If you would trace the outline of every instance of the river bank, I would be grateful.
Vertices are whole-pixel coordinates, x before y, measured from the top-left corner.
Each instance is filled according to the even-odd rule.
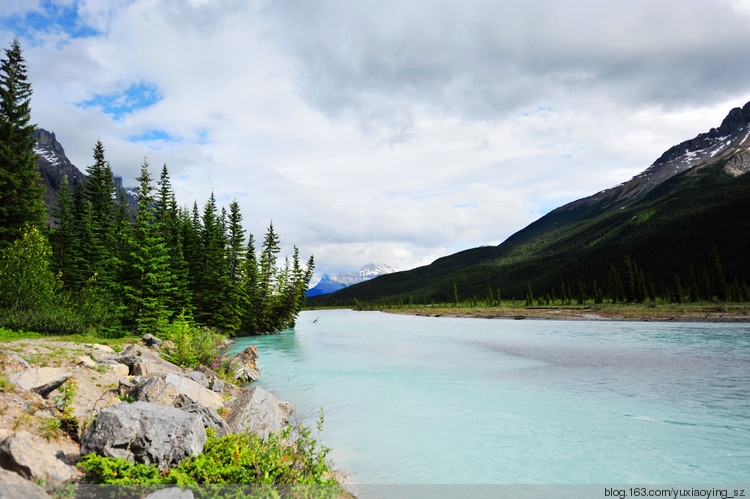
[[[166,474],[178,462],[191,455],[200,455],[207,444],[205,428],[211,428],[216,437],[252,434],[267,440],[270,432],[280,433],[293,420],[294,408],[290,403],[280,401],[269,392],[252,384],[244,387],[226,381],[204,366],[193,369],[179,367],[162,358],[159,344],[133,339],[134,343],[112,342],[112,346],[100,343],[80,343],[59,338],[32,338],[0,342],[0,482],[14,491],[8,497],[45,497],[86,485],[91,478],[80,466],[82,455],[92,453],[108,457],[123,457],[129,461],[155,465]],[[240,354],[237,367],[247,372],[257,368],[255,347],[250,347],[245,355]],[[346,472],[332,472],[332,477],[340,483],[348,480]],[[173,426],[182,418],[184,426]],[[179,439],[168,435],[183,435]]]
[[[682,304],[636,305],[632,304],[570,307],[523,307],[519,306],[489,307],[418,306],[381,309],[382,312],[388,313],[435,317],[453,317],[521,320],[526,319],[555,320],[623,321],[699,322],[716,323],[750,323],[750,304],[742,303],[738,304]]]

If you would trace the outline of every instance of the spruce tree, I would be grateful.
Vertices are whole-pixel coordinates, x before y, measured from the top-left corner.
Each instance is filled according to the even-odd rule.
[[[260,315],[258,325],[262,331],[273,331],[274,327],[271,306],[271,302],[276,289],[278,270],[276,266],[277,258],[280,251],[280,240],[273,227],[272,221],[268,228],[262,245],[259,266],[258,301]]]
[[[636,296],[635,275],[633,267],[630,259],[628,255],[625,255],[624,260],[624,275],[623,284],[625,295],[625,300],[631,303],[636,301]]]
[[[166,319],[172,313],[166,308],[172,279],[169,269],[169,259],[165,244],[154,215],[154,201],[152,179],[148,170],[148,163],[144,161],[138,181],[138,210],[129,244],[129,251],[124,289],[125,309],[125,320],[132,330],[141,334],[155,331],[158,324]]]
[[[728,293],[727,284],[717,250],[715,246],[713,246],[711,256],[711,272],[712,294],[717,297],[719,301],[726,301]]]
[[[196,277],[197,283],[195,298],[196,314],[196,320],[208,326],[223,328],[226,322],[225,311],[223,307],[228,285],[225,253],[225,236],[223,232],[224,223],[220,215],[217,215],[217,208],[214,193],[212,192],[204,208],[201,220],[202,229],[200,234],[201,266]]]
[[[68,278],[67,274],[72,267],[74,255],[72,246],[73,240],[74,219],[73,218],[73,201],[69,186],[67,174],[64,178],[59,196],[59,205],[53,209],[53,217],[56,223],[56,227],[51,236],[51,240],[53,252],[53,259],[52,270],[57,273],[61,274],[64,284]]]
[[[30,123],[30,111],[31,85],[27,80],[26,69],[20,46],[19,40],[15,37],[9,49],[5,49],[5,56],[0,62],[0,248],[8,246],[22,234],[26,225],[42,227],[47,217],[43,199],[44,189],[40,182],[39,174],[35,168],[36,156],[34,152],[35,139],[31,136],[36,126]]]
[[[105,158],[104,149],[101,141],[97,141],[94,150],[94,164],[87,168],[88,180],[85,184],[85,197],[90,206],[90,229],[91,239],[88,243],[90,273],[96,276],[96,282],[105,287],[110,287],[115,279],[114,271],[115,267],[112,263],[115,241],[114,223],[116,207],[116,188],[113,175],[110,166]]]
[[[154,201],[154,216],[156,225],[166,246],[169,258],[169,266],[172,276],[170,292],[167,298],[166,307],[175,314],[179,314],[184,311],[188,316],[192,315],[191,293],[189,287],[189,267],[184,255],[184,243],[183,226],[169,176],[167,165],[164,163],[158,183],[159,188]]]
[[[241,331],[246,334],[252,334],[258,332],[259,328],[259,321],[261,305],[259,286],[260,281],[259,268],[255,251],[254,238],[251,233],[248,238],[245,254],[245,259],[242,272],[242,284],[246,298],[245,306],[242,316]]]
[[[229,206],[230,210],[227,219],[227,228],[226,263],[227,273],[225,279],[227,283],[224,287],[225,295],[222,307],[222,314],[225,318],[224,329],[232,335],[239,333],[242,323],[242,315],[247,307],[248,297],[242,281],[246,249],[244,245],[245,232],[242,226],[242,216],[236,199]]]

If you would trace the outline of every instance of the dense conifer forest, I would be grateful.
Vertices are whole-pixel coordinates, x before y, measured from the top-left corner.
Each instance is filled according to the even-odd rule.
[[[92,164],[86,170],[89,180],[72,191],[66,181],[51,220],[46,220],[43,193],[35,167],[34,141],[30,113],[31,89],[19,43],[16,38],[4,55],[0,69],[0,327],[53,334],[94,333],[115,336],[131,333],[157,333],[177,318],[230,335],[246,335],[272,332],[293,326],[302,305],[314,267],[313,257],[302,263],[296,246],[292,257],[280,262],[280,240],[271,222],[260,245],[243,228],[239,205],[235,200],[226,208],[217,205],[213,192],[202,209],[194,202],[191,209],[178,205],[165,164],[157,181],[145,159],[137,181],[137,210],[128,210],[122,191],[117,188],[102,142],[94,144]]]

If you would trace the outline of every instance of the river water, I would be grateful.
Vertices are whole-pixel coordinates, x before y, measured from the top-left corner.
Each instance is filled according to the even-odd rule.
[[[263,375],[257,384],[294,403],[299,418],[312,427],[322,406],[326,421],[320,439],[333,449],[329,457],[362,484],[588,484],[621,483],[725,484],[750,482],[750,324],[662,323],[436,318],[337,310],[302,312],[295,329],[271,336],[240,338],[235,351],[254,343],[258,348]]]

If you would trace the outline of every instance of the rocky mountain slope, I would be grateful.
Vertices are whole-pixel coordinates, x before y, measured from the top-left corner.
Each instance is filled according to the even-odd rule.
[[[750,285],[750,266],[744,257],[750,250],[750,176],[745,174],[750,168],[750,107],[750,102],[741,108],[732,109],[718,127],[667,149],[652,165],[629,181],[560,207],[511,236],[499,246],[474,248],[441,258],[427,266],[393,274],[343,289],[323,298],[324,303],[350,305],[354,299],[369,301],[415,300],[425,302],[452,301],[456,294],[463,299],[485,299],[488,295],[523,298],[530,287],[537,297],[541,293],[560,294],[561,286],[590,290],[598,285],[607,293],[608,271],[612,266],[621,267],[626,256],[637,263],[649,284],[659,295],[672,293],[676,282],[707,281],[710,256],[715,247],[728,282],[736,279],[740,287]]]
[[[750,170],[750,101],[741,108],[733,108],[724,119],[719,127],[685,141],[668,149],[648,168],[628,181],[585,198],[574,201],[556,209],[524,229],[511,236],[507,241],[513,241],[567,223],[589,217],[644,194],[676,176],[689,171],[696,172],[718,162],[724,162],[723,170],[731,176],[739,176]]]
[[[62,145],[58,142],[54,133],[38,127],[33,134],[37,141],[34,151],[37,155],[36,166],[40,174],[42,182],[45,187],[45,202],[50,218],[52,214],[52,209],[59,204],[59,196],[65,176],[67,176],[71,192],[81,183],[86,182],[88,176],[77,168],[67,157]],[[133,210],[137,205],[136,198],[131,191],[123,187],[121,177],[115,176],[115,182],[118,188],[125,192],[128,205]]]

